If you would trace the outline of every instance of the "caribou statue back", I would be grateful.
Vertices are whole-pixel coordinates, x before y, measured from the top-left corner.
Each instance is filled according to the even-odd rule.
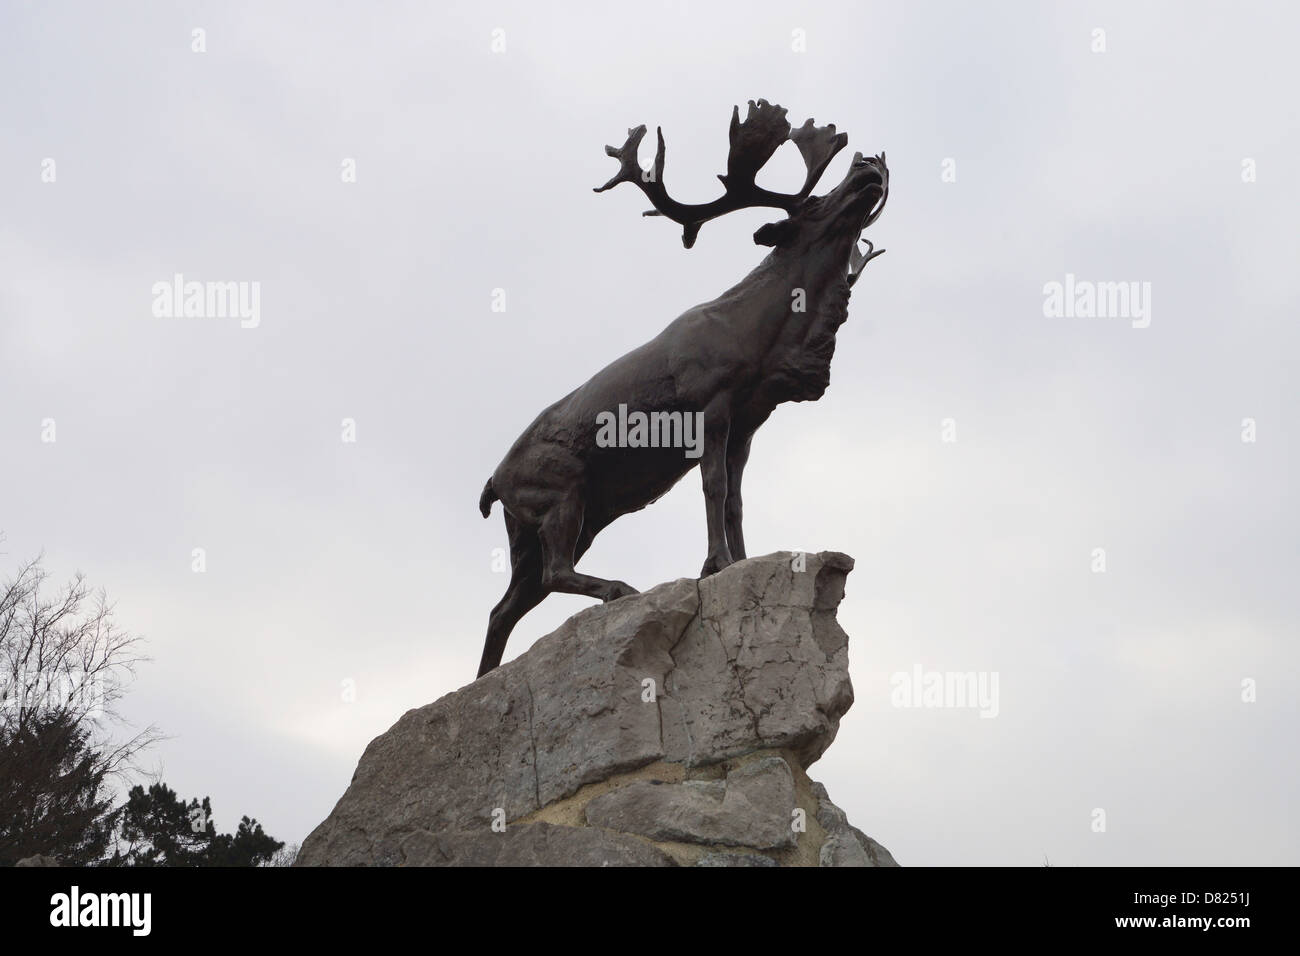
[[[757,229],[753,241],[772,250],[751,273],[718,297],[687,310],[650,341],[609,364],[581,386],[543,411],[513,444],[484,487],[479,504],[485,518],[496,500],[502,502],[513,570],[507,592],[491,613],[478,676],[499,666],[508,637],[520,618],[553,592],[582,594],[608,601],[637,592],[628,584],[578,572],[574,567],[598,533],[619,516],[642,509],[662,496],[696,465],[701,468],[707,531],[707,554],[701,578],[744,558],[741,483],[753,435],[779,403],[818,400],[828,386],[836,332],[846,318],[850,291],[867,262],[880,254],[860,234],[883,212],[890,180],[884,156],[855,156],[842,183],[821,197],[811,193],[831,159],[846,145],[847,135],[809,120],[793,131],[781,106],[751,100],[744,122],[734,108],[722,196],[706,204],[682,204],[669,196],[663,180],[665,145],[661,129],[653,168],[642,170],[637,155],[646,127],[631,128],[623,147],[606,146],[606,153],[619,161],[619,170],[597,193],[628,181],[642,190],[654,208],[643,215],[666,217],[683,226],[683,244],[691,249],[703,223],[739,209],[763,207],[784,211],[785,218]],[[787,139],[795,144],[807,167],[805,180],[797,193],[776,193],[756,185],[756,174]]]

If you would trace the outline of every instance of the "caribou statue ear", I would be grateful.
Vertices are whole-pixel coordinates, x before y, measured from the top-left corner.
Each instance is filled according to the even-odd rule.
[[[796,228],[793,221],[788,218],[777,222],[765,224],[754,233],[753,239],[755,243],[759,245],[775,247],[787,243],[793,237]]]

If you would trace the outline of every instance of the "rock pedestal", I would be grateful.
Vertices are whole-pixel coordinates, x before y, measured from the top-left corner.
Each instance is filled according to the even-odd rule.
[[[368,746],[346,792],[327,819],[304,841],[295,865],[559,865],[844,866],[896,865],[888,851],[853,827],[805,771],[829,747],[854,696],[847,671],[847,636],[835,620],[852,559],[840,553],[797,554],[784,552],[740,562],[704,580],[683,579],[576,614],[518,658],[431,704],[409,712]]]

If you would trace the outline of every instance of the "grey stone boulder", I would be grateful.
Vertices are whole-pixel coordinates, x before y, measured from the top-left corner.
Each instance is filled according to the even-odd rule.
[[[847,636],[835,620],[852,559],[838,552],[782,553],[741,561],[703,580],[685,579],[580,611],[511,662],[426,706],[409,711],[367,746],[346,791],[326,819],[305,839],[294,865],[723,865],[714,861],[753,857],[756,862],[725,865],[808,865],[820,852],[791,827],[791,813],[799,801],[813,813],[805,770],[829,747],[854,696],[848,674]],[[848,859],[852,846],[830,851],[834,860]]]

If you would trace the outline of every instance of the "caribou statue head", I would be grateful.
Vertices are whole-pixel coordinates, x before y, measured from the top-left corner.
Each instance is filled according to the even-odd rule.
[[[683,204],[669,197],[663,178],[665,146],[661,129],[652,169],[641,169],[637,155],[646,127],[632,128],[623,147],[606,146],[606,153],[619,161],[619,170],[597,193],[631,181],[655,207],[643,215],[666,217],[683,226],[683,245],[692,248],[703,223],[741,209],[761,207],[784,211],[785,218],[758,228],[753,241],[772,250],[749,275],[717,298],[687,310],[650,341],[609,364],[581,386],[543,411],[514,443],[483,489],[479,509],[486,518],[495,500],[503,504],[513,569],[508,591],[491,613],[479,677],[499,665],[509,635],[520,618],[551,592],[585,594],[607,602],[637,592],[628,584],[580,573],[574,567],[599,532],[615,519],[653,503],[698,463],[705,497],[708,550],[701,578],[744,558],[741,482],[753,434],[779,403],[819,399],[828,385],[837,328],[846,320],[849,293],[868,261],[883,253],[860,235],[883,212],[890,180],[884,156],[855,156],[843,181],[823,196],[811,192],[848,137],[831,125],[816,127],[811,119],[793,131],[782,107],[751,100],[745,121],[734,108],[722,196],[706,204]],[[757,173],[787,139],[796,145],[808,170],[798,193],[776,193],[755,184]]]

